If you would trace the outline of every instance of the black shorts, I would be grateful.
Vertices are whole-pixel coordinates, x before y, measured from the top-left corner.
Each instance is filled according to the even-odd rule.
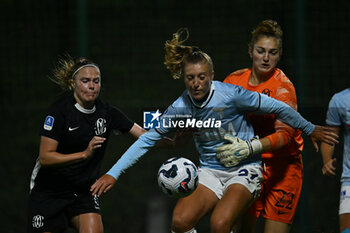
[[[71,223],[71,219],[75,216],[86,213],[96,213],[100,214],[100,207],[98,197],[98,195],[92,196],[90,192],[78,193],[66,193],[62,194],[54,193],[32,192],[29,197],[28,210],[28,232],[32,233],[59,231],[66,229]]]

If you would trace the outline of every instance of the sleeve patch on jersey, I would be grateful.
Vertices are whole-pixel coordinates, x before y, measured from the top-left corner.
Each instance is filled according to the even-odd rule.
[[[44,123],[44,129],[50,131],[52,129],[54,121],[54,117],[50,116],[47,116]]]

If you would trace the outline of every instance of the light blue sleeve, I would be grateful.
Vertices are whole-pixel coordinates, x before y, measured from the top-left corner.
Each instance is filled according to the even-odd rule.
[[[109,175],[117,179],[120,175],[123,172],[128,168],[132,166],[141,157],[151,149],[157,142],[163,138],[163,135],[160,134],[156,131],[152,129],[151,130],[140,136],[136,142],[127,150],[117,162],[107,173]]]
[[[229,94],[231,95],[230,98],[233,98],[233,102],[236,107],[241,111],[246,112],[250,112],[255,111],[259,109],[260,105],[261,98],[260,97],[260,93],[248,90],[243,88],[239,86],[229,86],[234,88],[234,93],[232,90]]]
[[[330,101],[329,104],[327,112],[326,123],[326,124],[334,126],[338,126],[342,125],[342,121],[340,111],[341,108],[340,107],[338,104],[338,99],[336,95],[334,95]]]
[[[315,127],[315,125],[303,118],[301,115],[288,105],[281,101],[274,99],[263,94],[260,94],[260,105],[258,108],[257,112],[262,113],[271,113],[275,114],[276,118],[281,121],[289,125],[294,128],[302,130],[302,131],[308,135],[309,135],[314,131]]]
[[[172,105],[169,106],[162,115],[160,120],[161,122],[160,127],[156,129],[159,133],[164,134],[168,133],[170,131],[175,130],[172,128],[166,128],[164,124],[162,124],[164,120],[166,121],[168,119],[176,119],[176,117],[178,114],[177,109],[178,111],[178,107],[175,107],[173,103]]]
[[[235,93],[233,96],[236,105],[241,111],[250,112],[255,112],[265,114],[269,114],[274,113],[277,119],[287,124],[296,129],[300,129],[308,135],[309,135],[314,131],[315,125],[303,118],[301,115],[288,105],[283,102],[270,97],[266,95],[244,89],[239,87],[235,87]]]

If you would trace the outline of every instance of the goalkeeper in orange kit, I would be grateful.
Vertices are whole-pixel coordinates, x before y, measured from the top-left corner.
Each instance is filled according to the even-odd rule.
[[[248,210],[246,215],[242,219],[240,232],[254,232],[255,226],[258,218],[261,214],[265,219],[265,231],[270,233],[277,232],[282,233],[289,232],[295,213],[299,199],[302,186],[303,174],[303,168],[301,154],[303,147],[303,140],[301,136],[301,132],[277,120],[273,114],[267,115],[261,115],[249,114],[248,116],[254,128],[255,134],[262,138],[264,137],[268,139],[270,144],[270,151],[262,153],[263,171],[263,176],[264,180],[260,197],[252,205]],[[252,67],[234,72],[227,77],[223,82],[241,86],[246,89],[264,94],[284,102],[297,110],[297,103],[295,90],[293,84],[281,70],[276,67],[282,53],[282,31],[277,22],[270,20],[263,20],[255,29],[252,33],[252,37],[249,47],[249,54],[252,60]],[[223,163],[228,162],[232,159],[232,150],[239,154],[250,154],[254,153],[254,147],[250,146],[251,142],[247,141],[243,141],[238,138],[226,138],[230,143],[225,145],[218,149],[219,157]]]

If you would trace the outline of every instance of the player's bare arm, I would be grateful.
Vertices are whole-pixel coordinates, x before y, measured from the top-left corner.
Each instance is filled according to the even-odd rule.
[[[45,136],[41,136],[40,148],[40,152],[39,156],[41,165],[46,166],[57,166],[69,164],[74,163],[88,159],[93,156],[94,152],[97,148],[100,148],[106,139],[101,137],[96,136],[92,138],[88,145],[87,149],[81,152],[74,153],[70,154],[66,154],[58,153],[57,149],[59,142],[55,140]]]
[[[140,136],[146,132],[148,132],[136,123],[134,123],[134,124],[130,130],[127,134],[130,138],[136,139]]]
[[[334,151],[334,149],[335,145],[331,145],[326,143],[321,143],[321,153],[323,161],[322,174],[330,176],[331,175],[336,175],[335,170],[336,172],[335,162],[336,164],[336,158],[332,158]],[[329,126],[332,127],[334,129],[336,134],[338,135],[340,130],[340,128],[339,127],[335,127]]]

